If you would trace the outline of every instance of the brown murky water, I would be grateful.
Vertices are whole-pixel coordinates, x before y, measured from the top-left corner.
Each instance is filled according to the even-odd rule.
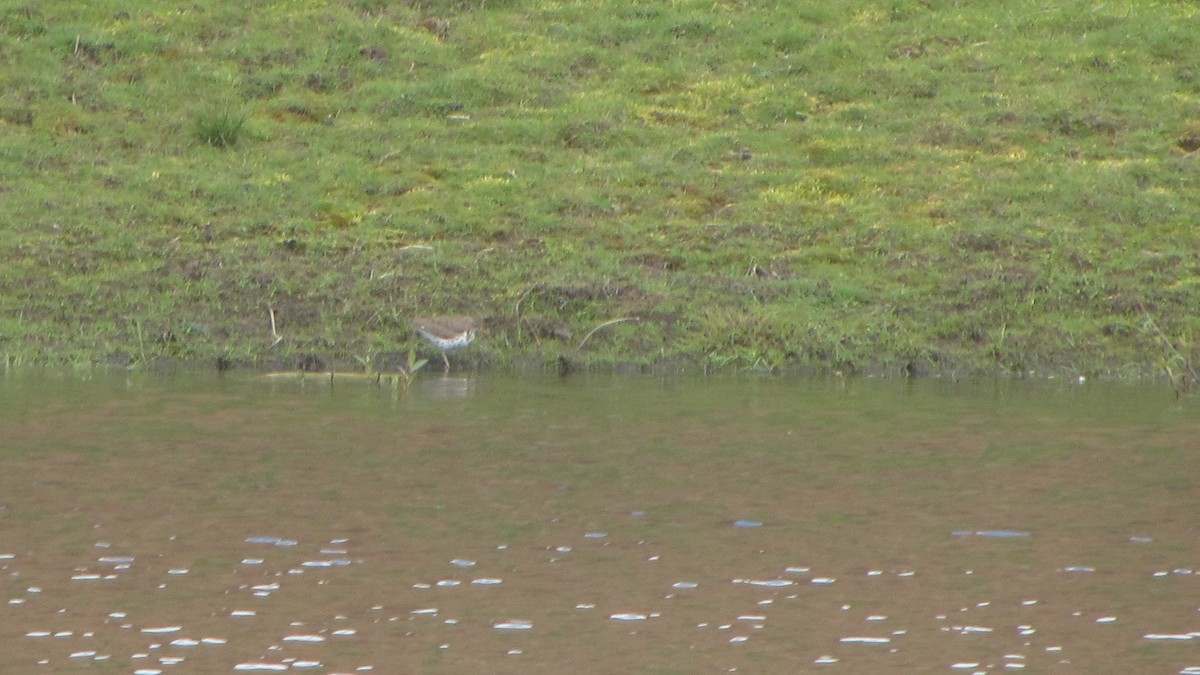
[[[749,379],[423,379],[405,393],[346,380],[92,378],[22,375],[0,381],[0,672],[221,673],[225,672],[454,673],[941,672],[1200,673],[1200,415],[1196,401],[1177,402],[1167,389],[1098,384],[827,382]]]

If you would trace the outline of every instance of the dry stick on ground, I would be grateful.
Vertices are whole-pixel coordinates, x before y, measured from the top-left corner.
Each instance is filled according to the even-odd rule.
[[[1139,299],[1135,297],[1134,301],[1135,305],[1139,311],[1144,317],[1148,325],[1180,362],[1195,383],[1200,384],[1200,377],[1192,366],[1189,359],[1185,358],[1175,347],[1169,338],[1162,331]]]
[[[623,322],[632,321],[640,321],[640,317],[625,317],[611,320],[601,323],[588,332],[577,348],[577,351],[581,351],[584,346],[591,336],[601,329],[608,326]]]
[[[538,283],[531,286],[521,293],[516,302],[515,307],[515,315],[520,319],[522,306],[525,299],[534,291],[542,287],[542,283]]]
[[[514,313],[516,318],[517,332],[516,340],[519,342],[521,338],[522,316],[522,305],[526,298],[533,292],[543,286],[540,282],[531,286],[521,293],[515,304]]]
[[[540,347],[541,345],[537,330],[523,318],[518,318],[518,341],[520,338],[520,330],[522,325],[527,325],[528,331],[537,346]]]
[[[277,333],[275,315],[273,307],[269,306],[268,308],[271,326],[271,333],[274,338],[274,342],[271,346],[273,347],[279,344],[283,339],[283,337]]]

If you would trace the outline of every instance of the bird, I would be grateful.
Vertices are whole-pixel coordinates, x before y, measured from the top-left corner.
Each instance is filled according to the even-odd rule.
[[[467,316],[433,316],[435,317],[415,318],[411,321],[412,326],[418,333],[441,351],[447,373],[450,368],[447,352],[465,347],[475,340],[479,324],[475,318]]]

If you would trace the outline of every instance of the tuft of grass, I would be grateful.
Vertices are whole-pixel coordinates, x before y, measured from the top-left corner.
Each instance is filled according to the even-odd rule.
[[[226,112],[208,112],[197,115],[194,124],[194,128],[196,136],[200,142],[215,148],[226,148],[237,144],[241,137],[248,117],[243,114],[237,114]]]

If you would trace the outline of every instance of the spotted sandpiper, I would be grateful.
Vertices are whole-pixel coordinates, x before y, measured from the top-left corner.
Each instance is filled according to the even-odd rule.
[[[475,339],[478,326],[476,319],[466,316],[437,316],[412,319],[412,326],[419,334],[439,349],[442,353],[446,372],[450,369],[447,352],[466,347]]]

